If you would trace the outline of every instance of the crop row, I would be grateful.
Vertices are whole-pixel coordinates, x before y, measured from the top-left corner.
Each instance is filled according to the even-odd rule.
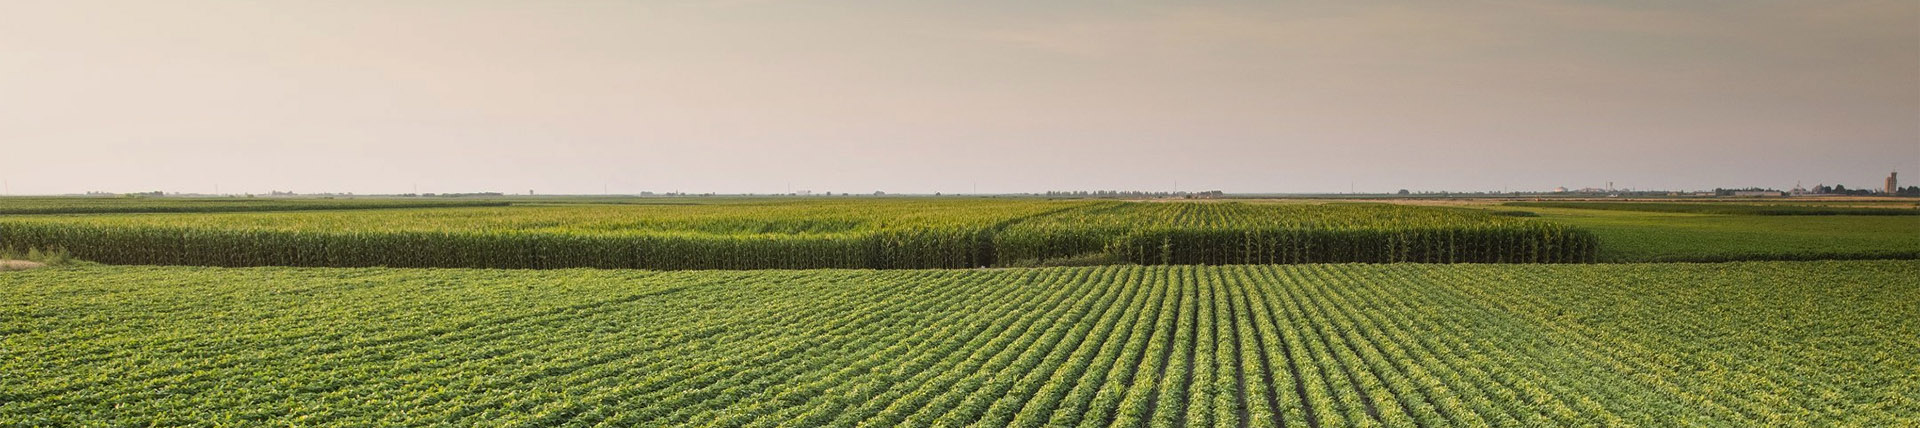
[[[395,198],[367,198],[345,199],[319,198],[181,198],[33,197],[0,197],[0,215],[51,214],[148,213],[196,213],[367,209],[453,207],[489,207],[508,206],[510,202],[475,200]]]
[[[679,206],[553,206],[327,212],[150,215],[0,216],[0,248],[63,248],[79,258],[107,263],[227,266],[335,266],[543,268],[586,267],[668,269],[851,268],[953,268],[1041,264],[1072,258],[1101,263],[1168,264],[1241,264],[1335,262],[1456,262],[1558,263],[1591,261],[1597,249],[1591,234],[1565,226],[1456,210],[1384,205],[1261,205],[1230,203],[1115,203],[975,200],[853,201]]]
[[[1904,297],[1920,292],[1920,261],[1738,263],[1721,265],[1365,265],[1106,267],[953,271],[887,270],[645,272],[618,270],[259,269],[92,267],[40,270],[0,275],[0,333],[0,416],[0,425],[161,425],[978,426],[1245,426],[1903,426],[1920,422],[1920,363],[1920,327]]]
[[[995,238],[1004,260],[1071,258],[1092,252],[1135,264],[1248,264],[1353,262],[1496,263],[1562,263],[1591,261],[1598,244],[1590,233],[1561,225],[1496,216],[1476,211],[1376,204],[1135,203],[1087,207],[1035,218],[1012,224]]]

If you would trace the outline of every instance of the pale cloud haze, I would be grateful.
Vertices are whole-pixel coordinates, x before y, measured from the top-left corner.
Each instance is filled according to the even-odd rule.
[[[1559,1],[1138,3],[1134,2],[193,1],[125,2],[0,0],[0,172],[13,194],[159,190],[192,192],[345,191],[364,193],[480,191],[566,193],[665,191],[776,193],[791,188],[843,192],[1017,192],[1075,188],[1252,192],[1545,189],[1605,185],[1685,189],[1827,183],[1872,188],[1893,168],[1920,179],[1920,1]]]

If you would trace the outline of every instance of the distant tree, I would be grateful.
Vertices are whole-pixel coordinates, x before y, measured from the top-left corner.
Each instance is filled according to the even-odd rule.
[[[1400,195],[1409,195],[1410,191],[1406,189],[1400,189],[1397,193]]]

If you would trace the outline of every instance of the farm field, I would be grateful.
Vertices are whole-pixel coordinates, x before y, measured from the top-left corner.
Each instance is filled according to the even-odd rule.
[[[1780,426],[1809,425],[1904,426],[1920,423],[1920,317],[1920,261],[1819,261],[1714,264],[1142,266],[969,270],[678,271],[76,266],[0,274],[0,406],[0,425],[368,425],[1060,426]]]
[[[1887,216],[1909,216],[1920,215],[1920,207],[1887,205],[1881,206],[1842,206],[1812,203],[1803,204],[1787,203],[1736,203],[1705,201],[1689,202],[1508,202],[1505,206],[1536,208],[1561,208],[1706,214],[1786,216],[1866,215]]]
[[[0,197],[0,215],[27,214],[155,213],[197,213],[320,210],[503,206],[510,205],[504,201],[420,198],[372,198],[350,199],[312,198],[202,198],[42,197]]]
[[[1471,211],[1372,204],[1323,204],[1159,203],[925,198],[905,199],[782,200],[683,205],[569,204],[491,207],[271,212],[252,213],[0,216],[0,246],[16,248],[62,248],[83,259],[107,263],[231,266],[343,266],[533,268],[589,267],[667,269],[852,268],[947,268],[1036,265],[1067,259],[1077,263],[1204,264],[1344,262],[1582,262],[1592,260],[1596,250],[1591,235],[1568,227]]]
[[[1265,2],[263,1],[0,1],[0,360],[0,428],[131,427],[1325,428],[1800,427],[1920,428],[1920,143],[1920,0],[1811,2]]]
[[[1897,259],[1920,259],[1920,216],[1809,215],[1718,215],[1536,207],[1497,206],[1488,209],[1529,211],[1539,214],[1538,220],[1560,223],[1593,233],[1598,241],[1598,262],[1649,262],[1682,261],[1710,262],[1745,260]]]

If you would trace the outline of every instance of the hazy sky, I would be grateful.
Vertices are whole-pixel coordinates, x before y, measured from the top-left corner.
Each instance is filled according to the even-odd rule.
[[[783,1],[0,1],[0,175],[12,194],[111,191],[265,192],[269,189],[373,193],[477,191],[579,193],[658,191],[767,192],[785,191],[994,192],[1100,189],[1314,192],[1578,187],[1697,188],[1834,183],[1875,188],[1895,168],[1920,184],[1920,1],[1445,1],[1400,5],[1369,2]]]

